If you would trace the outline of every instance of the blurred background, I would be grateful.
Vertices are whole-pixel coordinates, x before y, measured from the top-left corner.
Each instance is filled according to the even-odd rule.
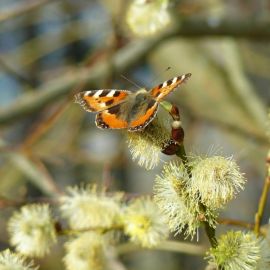
[[[269,134],[270,130],[267,112],[270,100],[270,0],[246,0],[230,1],[214,0],[164,1],[166,8],[141,22],[137,19],[136,9],[132,10],[130,6],[135,1],[117,0],[0,0],[0,214],[0,249],[8,248],[8,238],[6,230],[6,220],[21,202],[28,202],[56,197],[68,186],[83,183],[96,183],[108,185],[111,190],[123,190],[132,194],[151,194],[154,176],[161,171],[163,162],[174,157],[161,156],[162,162],[154,170],[148,171],[133,162],[126,142],[125,132],[96,129],[94,121],[95,115],[83,111],[81,107],[73,102],[74,94],[83,90],[111,88],[137,90],[135,86],[123,79],[123,75],[137,84],[148,89],[175,76],[190,72],[192,76],[187,83],[167,98],[179,106],[185,132],[185,146],[189,153],[233,156],[248,180],[245,188],[220,216],[224,218],[240,220],[253,223],[266,171],[265,161],[269,144]],[[203,269],[204,258],[179,253],[141,250],[120,255],[125,269]],[[60,244],[51,255],[40,261],[41,269],[64,269],[61,259],[63,252]],[[268,223],[270,209],[269,203],[262,221]],[[151,5],[155,0],[142,1],[140,5]],[[199,242],[204,244],[204,233],[200,232]],[[220,225],[218,231],[227,230],[228,226]],[[147,28],[147,19],[151,20],[151,27]]]

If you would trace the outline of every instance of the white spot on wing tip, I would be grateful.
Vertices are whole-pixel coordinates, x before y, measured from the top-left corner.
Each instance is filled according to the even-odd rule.
[[[167,81],[163,83],[162,87],[166,87],[167,85]]]
[[[106,96],[107,97],[113,97],[113,95],[114,95],[116,91],[115,90],[111,90]]]
[[[178,79],[178,77],[174,77],[172,81],[172,83],[176,83]]]
[[[93,97],[97,98],[98,97],[102,94],[103,90],[98,90],[94,95]]]

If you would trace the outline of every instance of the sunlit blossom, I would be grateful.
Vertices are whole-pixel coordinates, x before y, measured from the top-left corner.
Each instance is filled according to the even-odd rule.
[[[48,253],[52,244],[56,243],[56,232],[54,222],[48,204],[33,204],[24,206],[19,211],[14,213],[8,223],[8,232],[9,230],[11,244],[15,246],[16,250],[22,254],[30,256],[34,256],[41,257]]]
[[[149,197],[134,199],[128,206],[123,217],[124,219],[124,229],[126,234],[130,236],[131,240],[142,245],[144,247],[152,247],[158,245],[162,241],[166,239],[168,235],[168,230],[167,226],[164,221],[160,212],[156,205]]]
[[[157,119],[153,119],[155,120],[149,124],[143,131],[139,132],[128,132],[127,137],[128,146],[130,150],[133,160],[137,160],[139,165],[144,167],[149,170],[157,166],[160,160],[160,154],[163,148],[164,144],[170,140],[170,135],[167,129],[163,123]]]
[[[37,270],[38,268],[39,267],[34,267],[34,265],[32,261],[28,262],[26,260],[22,255],[11,252],[9,249],[3,250],[5,251],[0,252],[0,269],[3,270]]]
[[[192,177],[189,183],[189,188],[193,197],[201,201],[205,206],[213,209],[217,208],[221,208],[237,194],[243,188],[245,183],[245,179],[240,171],[238,166],[235,161],[231,158],[226,158],[221,156],[217,156],[202,158],[198,156],[192,158],[191,167],[192,165]]]
[[[87,229],[95,227],[107,228],[116,225],[119,221],[121,213],[120,204],[122,198],[122,194],[118,193],[114,195],[109,196],[103,191],[98,191],[96,186],[88,185],[84,187],[77,187],[77,186],[68,188],[68,195],[64,196],[60,199],[61,204],[60,209],[63,215],[68,221],[71,228],[76,229]]]
[[[186,169],[183,163],[171,162],[165,165],[161,174],[156,177],[154,185],[154,199],[164,215],[171,231],[177,233],[184,231],[186,236],[191,236],[192,238],[203,220],[207,220],[211,227],[215,227],[216,221],[216,213],[208,209],[203,212],[200,207],[199,202],[192,197],[187,189],[190,179]]]
[[[220,269],[229,270],[255,270],[259,264],[261,257],[261,238],[257,238],[253,233],[246,233],[239,231],[235,232],[230,230],[229,232],[221,236],[218,242],[218,247],[210,249],[208,258],[211,264],[217,265]]]
[[[64,258],[64,262],[67,270],[100,270],[104,269],[105,263],[104,246],[104,242],[102,236],[95,232],[87,232],[82,234],[77,238],[70,240],[65,244],[66,254]]]

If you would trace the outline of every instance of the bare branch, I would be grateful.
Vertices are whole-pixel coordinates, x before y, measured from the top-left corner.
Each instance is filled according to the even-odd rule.
[[[270,21],[261,22],[263,21],[257,21],[252,18],[244,20],[240,20],[216,19],[214,20],[210,18],[206,20],[187,20],[179,21],[181,28],[175,34],[187,37],[203,37],[207,36],[212,37],[217,37],[226,36],[238,38],[255,39],[255,40],[262,39],[269,40],[270,36]]]
[[[247,38],[266,39],[270,39],[270,23],[261,23],[254,21],[216,21],[215,24],[206,20],[187,20],[181,22],[178,27],[174,29],[162,36],[146,40],[142,40],[131,43],[117,52],[112,60],[115,72],[119,74],[131,66],[137,63],[150,51],[161,42],[169,38],[176,36],[196,37],[211,36],[226,36]],[[0,125],[6,124],[17,120],[30,114],[38,111],[47,105],[56,101],[71,92],[73,87],[78,83],[84,81],[89,84],[93,83],[106,77],[110,69],[110,65],[106,59],[94,65],[90,72],[88,68],[77,69],[72,74],[68,74],[58,79],[45,84],[32,93],[26,93],[18,100],[6,108],[0,109]]]
[[[24,15],[41,7],[46,4],[50,2],[57,2],[54,0],[41,0],[37,1],[22,1],[24,2],[19,4],[14,8],[10,9],[0,12],[0,23],[2,23],[7,20],[15,18],[19,16]]]
[[[199,256],[204,255],[207,249],[207,247],[183,242],[175,241],[169,241],[170,240],[162,242],[162,243],[153,249],[157,250],[161,250],[187,254],[192,255]],[[121,255],[132,252],[141,250],[143,249],[139,246],[132,243],[126,243],[124,244],[118,245],[116,248],[116,252],[120,255]]]
[[[69,94],[78,83],[85,82],[92,85],[94,82],[99,81],[106,77],[106,76],[110,70],[111,64],[105,59],[99,62],[90,70],[87,68],[76,69],[74,72],[66,74],[66,75],[58,79],[52,81],[44,85],[39,89],[34,92],[25,94],[18,100],[17,100],[11,105],[5,108],[1,108],[0,113],[0,125],[6,124],[17,120],[30,114],[38,111],[47,105],[56,101],[62,97]],[[157,45],[160,39],[155,38],[149,41],[140,41],[132,43],[119,51],[113,58],[112,61],[116,73],[120,73],[136,63],[146,55],[153,47]]]

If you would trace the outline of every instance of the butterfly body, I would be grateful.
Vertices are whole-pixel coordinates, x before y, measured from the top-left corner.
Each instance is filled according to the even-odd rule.
[[[123,90],[106,89],[86,91],[75,94],[75,102],[79,103],[86,111],[97,112],[96,119],[96,123],[97,127],[105,129],[109,128],[114,129],[119,129],[126,128],[130,131],[136,131],[143,130],[154,118],[157,112],[160,101],[178,86],[192,75],[189,73],[169,80],[155,87],[149,91],[142,89],[134,93],[129,91]]]

